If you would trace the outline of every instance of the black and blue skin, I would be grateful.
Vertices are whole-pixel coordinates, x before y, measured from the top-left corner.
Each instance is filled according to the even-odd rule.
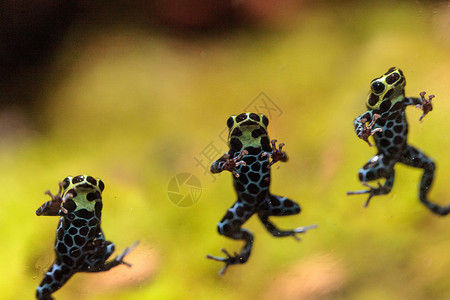
[[[405,97],[405,78],[403,73],[400,69],[392,67],[383,75],[372,80],[370,92],[366,104],[368,110],[363,114],[354,120],[354,126],[357,136],[372,146],[368,139],[372,134],[378,151],[359,171],[359,179],[368,190],[347,192],[348,195],[361,194],[367,193],[369,196],[365,204],[366,208],[373,196],[388,194],[393,187],[395,174],[394,166],[399,162],[412,167],[423,169],[423,174],[419,186],[419,199],[430,211],[438,215],[444,216],[450,213],[450,205],[443,206],[430,202],[427,196],[431,188],[436,167],[435,162],[420,150],[408,144],[407,140],[408,132],[408,125],[405,112],[407,106],[413,105],[423,111],[420,121],[433,109],[431,101],[434,95],[425,98],[426,92],[420,93],[420,98],[414,97]],[[367,181],[373,181],[385,177],[385,183],[376,187],[369,185]]]
[[[122,264],[132,266],[122,259],[135,247],[137,243],[128,248],[120,255],[109,261],[106,261],[114,251],[115,247],[113,243],[106,240],[100,225],[101,221],[102,201],[102,192],[105,186],[101,180],[85,175],[81,175],[73,177],[66,177],[59,185],[59,191],[56,195],[52,195],[49,190],[45,193],[52,198],[36,210],[37,216],[60,216],[59,220],[54,249],[57,257],[46,273],[36,292],[36,299],[53,299],[51,294],[60,289],[76,272],[103,272]]]
[[[233,173],[233,183],[237,196],[237,200],[227,211],[225,215],[218,224],[218,232],[232,239],[243,240],[245,244],[240,252],[233,255],[222,249],[227,257],[220,257],[208,255],[207,258],[226,263],[218,274],[223,274],[230,265],[246,263],[250,256],[254,238],[251,232],[241,226],[253,215],[257,214],[262,223],[271,234],[276,237],[292,236],[298,240],[297,234],[304,233],[308,230],[316,227],[316,225],[301,227],[290,230],[279,230],[268,218],[272,216],[284,216],[298,214],[300,210],[300,206],[292,200],[285,197],[271,194],[269,190],[271,165],[279,161],[285,162],[289,159],[282,148],[285,144],[280,144],[277,149],[275,140],[270,142],[267,132],[267,128],[269,121],[266,116],[253,113],[243,113],[237,116],[231,116],[227,122],[229,133],[228,139],[229,151],[211,165],[211,173],[219,173],[225,170]]]

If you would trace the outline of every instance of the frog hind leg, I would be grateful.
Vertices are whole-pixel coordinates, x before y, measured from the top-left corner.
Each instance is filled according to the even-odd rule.
[[[42,281],[36,290],[36,299],[43,300],[52,299],[51,294],[61,288],[70,278],[74,273],[73,269],[63,263],[58,259],[48,270],[44,276]]]
[[[258,209],[258,216],[261,221],[268,231],[275,237],[280,237],[293,236],[297,240],[301,240],[295,235],[299,233],[304,233],[308,230],[317,227],[316,225],[312,225],[303,227],[299,227],[291,230],[282,230],[276,227],[273,223],[268,220],[269,216],[284,216],[298,214],[301,210],[300,206],[292,200],[285,197],[278,196],[274,195],[269,195],[266,200],[266,201],[261,204]]]
[[[393,186],[395,177],[395,171],[393,167],[397,161],[388,156],[382,154],[378,154],[370,159],[359,171],[359,179],[363,185],[369,188],[369,190],[353,191],[347,192],[347,195],[351,195],[368,193],[369,196],[365,203],[364,207],[367,207],[370,201],[373,196],[382,195],[388,194],[391,190]],[[376,180],[381,178],[386,178],[385,183],[382,185],[378,183],[378,187],[371,186],[366,182]]]
[[[88,250],[89,253],[86,256],[84,260],[84,267],[79,271],[84,272],[102,272],[107,271],[119,265],[123,264],[128,266],[132,266],[123,260],[125,257],[127,255],[137,246],[138,242],[135,242],[132,246],[125,249],[122,254],[107,262],[107,260],[115,250],[115,246],[112,242],[102,239],[98,239],[93,242],[94,248],[93,250]]]
[[[444,216],[450,213],[450,205],[445,206],[441,206],[431,202],[428,200],[427,195],[431,187],[434,178],[434,174],[436,166],[433,160],[417,149],[411,146],[407,146],[407,147],[404,151],[402,156],[399,161],[406,165],[411,166],[416,168],[420,168],[424,170],[424,172],[420,183],[419,196],[420,201],[431,211],[436,214]]]
[[[245,244],[239,253],[235,253],[232,255],[224,249],[221,250],[227,257],[222,257],[207,255],[207,258],[226,263],[219,273],[220,275],[224,274],[228,266],[236,264],[243,264],[249,259],[251,252],[254,238],[252,233],[248,230],[240,227],[253,215],[253,211],[246,209],[247,205],[243,202],[238,200],[232,207],[228,209],[225,215],[218,224],[218,231],[220,234],[236,240],[244,240]]]

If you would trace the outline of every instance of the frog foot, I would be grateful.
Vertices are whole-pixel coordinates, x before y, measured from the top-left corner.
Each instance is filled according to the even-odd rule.
[[[206,256],[206,258],[222,262],[226,263],[225,264],[225,266],[219,271],[219,275],[223,275],[225,273],[228,266],[236,264],[244,263],[248,260],[247,259],[241,255],[235,252],[232,256],[226,249],[222,248],[221,251],[228,257],[221,257],[209,255]]]
[[[363,185],[369,188],[369,190],[351,191],[347,192],[347,195],[351,195],[368,193],[369,195],[369,196],[364,205],[365,208],[368,207],[369,203],[371,199],[374,195],[378,195],[380,190],[382,187],[382,186],[378,181],[378,187],[374,187],[370,185],[366,182],[362,182],[362,186]]]
[[[312,229],[317,228],[317,224],[312,224],[314,225],[305,226],[296,228],[291,231],[293,232],[292,234],[293,238],[297,241],[301,241],[301,238],[296,235],[300,233],[305,233],[309,230]]]
[[[123,252],[123,253],[118,256],[115,257],[114,261],[118,263],[116,264],[123,264],[129,267],[133,266],[130,263],[126,262],[123,260],[125,257],[127,255],[138,245],[139,241],[135,241],[131,246],[126,248]]]
[[[377,128],[373,130],[372,129],[377,119],[378,119],[382,116],[378,114],[374,114],[372,118],[372,120],[369,125],[366,126],[365,122],[369,121],[365,118],[360,119],[359,122],[362,123],[363,127],[361,131],[358,136],[360,138],[366,142],[367,142],[370,147],[372,147],[373,146],[368,139],[371,136],[377,132],[381,132],[382,130],[381,128]]]
[[[63,190],[64,182],[59,182],[59,189],[57,193],[58,194],[53,195],[50,190],[47,190],[45,193],[45,194],[50,196],[52,202],[58,202],[60,205],[62,201],[62,194]]]
[[[240,175],[236,172],[235,168],[241,165],[245,166],[247,164],[242,160],[241,160],[243,156],[248,154],[248,151],[244,149],[244,150],[241,151],[238,156],[234,158],[230,158],[230,155],[228,154],[227,153],[224,157],[226,160],[223,166],[223,170],[226,170],[232,172],[232,173],[237,179],[239,176]]]
[[[420,95],[422,102],[422,104],[417,104],[416,107],[417,108],[421,109],[423,112],[419,119],[419,121],[423,121],[422,120],[425,116],[427,114],[431,111],[432,111],[433,107],[431,101],[435,96],[434,95],[430,95],[429,94],[428,99],[425,99],[426,92],[421,92]]]
[[[284,143],[280,143],[278,146],[278,149],[276,145],[277,141],[276,139],[272,140],[271,141],[272,149],[272,153],[264,152],[260,155],[263,156],[267,156],[273,160],[269,162],[268,167],[269,168],[278,161],[285,159],[286,159],[286,155],[282,150],[283,146],[285,146],[285,144]]]
[[[48,216],[58,215],[59,211],[63,212],[64,214],[68,214],[68,212],[66,208],[61,205],[62,204],[69,199],[70,199],[74,196],[72,194],[68,194],[64,197],[62,197],[64,183],[60,181],[59,186],[59,188],[58,193],[54,195],[48,189],[45,193],[45,195],[49,195],[51,199],[51,200],[44,203],[41,207],[36,210],[36,215],[40,216],[41,215],[50,215]]]

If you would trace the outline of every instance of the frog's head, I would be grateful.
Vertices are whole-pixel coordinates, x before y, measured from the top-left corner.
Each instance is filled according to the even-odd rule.
[[[369,109],[376,110],[380,109],[383,110],[387,110],[394,104],[404,98],[404,88],[406,83],[405,78],[402,71],[396,67],[392,67],[382,76],[372,80],[371,85],[371,90],[367,99],[366,105]]]
[[[64,188],[63,197],[64,197],[68,194],[72,194],[72,198],[66,201],[63,205],[68,209],[72,211],[82,209],[86,209],[91,212],[96,210],[95,206],[97,205],[97,210],[102,198],[102,192],[105,186],[101,179],[95,179],[94,177],[85,175],[79,175],[74,177],[68,176],[63,181],[63,190]]]
[[[231,150],[235,152],[239,152],[248,147],[261,148],[266,151],[271,151],[270,144],[267,132],[267,128],[269,121],[267,117],[262,114],[258,115],[254,113],[243,113],[236,116],[231,116],[227,121],[227,125],[229,129],[228,143]]]

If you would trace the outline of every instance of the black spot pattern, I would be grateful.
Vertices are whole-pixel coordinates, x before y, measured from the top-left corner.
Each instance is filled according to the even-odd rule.
[[[231,129],[234,123],[234,119],[235,118],[231,117],[227,120],[227,126],[230,130]]]
[[[92,185],[96,186],[97,184],[96,178],[95,180],[92,176],[87,176],[86,179],[86,181],[90,183]]]
[[[218,232],[233,239],[244,240],[245,244],[240,253],[233,257],[227,259],[227,264],[234,264],[246,262],[250,255],[253,242],[253,236],[250,231],[241,227],[253,214],[257,213],[260,219],[270,233],[278,237],[292,235],[296,233],[292,230],[280,230],[267,220],[269,216],[279,216],[295,214],[300,212],[300,208],[298,204],[288,198],[272,195],[269,191],[270,181],[269,156],[261,155],[265,152],[272,153],[272,148],[268,137],[266,127],[270,121],[263,115],[259,116],[252,113],[250,114],[241,114],[234,118],[230,117],[227,122],[228,127],[232,130],[229,141],[230,149],[229,153],[231,157],[236,157],[241,150],[247,150],[248,154],[244,155],[242,158],[246,165],[240,165],[234,168],[239,177],[233,177],[234,185],[238,198],[237,202],[228,210],[218,225]],[[253,139],[252,143],[259,140],[259,145],[255,147],[243,144],[239,138],[237,128],[235,123],[239,123],[239,132],[245,131],[245,126],[251,125],[246,133],[250,133]],[[220,159],[214,163],[211,169],[215,174],[217,166],[224,160]],[[254,125],[259,125],[259,128],[255,128]],[[264,124],[263,128],[260,122]]]
[[[94,201],[102,198],[101,197],[101,196],[99,192],[97,190],[96,192],[88,193],[86,198],[87,198],[88,201]]]
[[[386,100],[382,102],[380,106],[380,112],[383,113],[387,111],[388,111],[391,106],[391,102],[390,100]]]
[[[105,187],[104,183],[102,182],[104,181],[98,180],[98,186],[101,192],[103,192],[103,191]]]
[[[85,219],[86,220],[92,218],[94,216],[94,212],[89,211],[86,209],[81,209],[76,212],[75,213],[76,216],[84,222],[81,223],[86,223]]]
[[[257,156],[261,153],[261,149],[260,148],[250,147],[246,147],[246,151],[247,150],[249,155],[254,157],[250,159],[253,159],[255,161],[259,160]],[[246,155],[243,159],[245,162],[245,160],[247,156]]]
[[[402,71],[396,68],[391,68],[385,75],[372,81],[371,85],[371,89],[376,92],[381,91],[381,82],[384,80],[389,86],[389,90],[386,92],[382,102],[377,110],[370,110],[356,119],[354,123],[356,134],[360,133],[362,124],[358,121],[363,118],[370,120],[376,112],[380,117],[375,124],[374,128],[380,128],[382,132],[378,132],[373,136],[379,153],[373,157],[359,170],[358,177],[360,181],[366,182],[386,178],[385,182],[382,186],[370,188],[367,192],[371,196],[387,194],[392,190],[395,174],[394,167],[396,163],[400,162],[410,166],[425,169],[420,184],[419,200],[429,209],[436,214],[443,215],[450,213],[450,205],[445,207],[430,202],[427,197],[434,175],[435,163],[420,151],[412,147],[407,144],[408,125],[405,114],[405,109],[407,105],[417,105],[421,100],[417,98],[405,98],[405,94],[403,88],[405,84],[405,79]],[[373,94],[368,99],[368,105],[373,105],[377,103]],[[390,99],[395,95],[396,99]],[[366,117],[369,113],[370,118]],[[402,95],[403,99],[399,99]]]
[[[231,136],[236,137],[240,137],[242,134],[242,132],[238,127],[236,128],[232,131]]]
[[[98,219],[99,221],[101,217],[101,211],[103,206],[102,202],[96,202],[95,205],[95,215]]]
[[[256,157],[254,156],[250,156],[248,155],[242,158],[242,160],[248,165],[252,165],[253,167],[253,165],[256,161]]]
[[[73,239],[71,235],[67,235],[64,237],[64,241],[65,245],[68,245],[66,246],[71,247],[73,244]]]
[[[390,98],[392,95],[394,91],[393,89],[389,89],[391,90],[387,91],[385,95],[383,96],[383,100],[390,99]]]
[[[244,113],[241,114],[236,117],[236,122],[239,123],[247,119],[247,115]]]
[[[253,183],[252,183],[248,185],[247,188],[250,193],[254,195],[256,195],[259,191],[259,189],[257,185]]]
[[[371,93],[369,97],[368,103],[372,106],[373,106],[378,102],[379,98],[379,97],[372,93]]]
[[[251,164],[251,170],[258,172],[260,170],[261,166],[262,165],[258,162],[255,162]]]
[[[398,156],[401,151],[406,147],[406,136],[405,131],[408,127],[404,111],[406,107],[402,106],[400,110],[393,110],[394,107],[398,107],[398,105],[392,105],[390,101],[386,100],[380,107],[381,117],[377,121],[377,128],[381,128],[382,132],[377,132],[374,136],[375,143],[380,153],[391,156]],[[389,103],[384,108],[383,105],[387,102]],[[384,123],[380,121],[384,119]]]
[[[254,182],[259,182],[260,178],[260,174],[259,174],[255,172],[249,172],[248,175],[249,179]]]
[[[257,138],[261,136],[262,135],[267,134],[265,130],[263,128],[259,128],[252,131],[252,136],[253,138]]]
[[[75,203],[72,199],[68,199],[63,205],[69,212],[73,212],[76,208],[76,204]]]
[[[392,138],[394,135],[392,131],[388,129],[386,129],[384,133],[384,135],[388,138]]]
[[[394,73],[390,74],[390,75],[386,77],[386,81],[388,84],[392,84],[397,81],[400,77],[400,75],[396,73]]]
[[[114,244],[104,240],[100,230],[100,218],[102,206],[100,191],[89,191],[90,189],[95,190],[97,185],[101,192],[105,187],[102,181],[89,176],[80,175],[75,177],[68,177],[64,179],[63,184],[65,190],[64,195],[69,192],[74,198],[65,200],[64,206],[70,213],[62,216],[58,224],[55,246],[56,258],[53,264],[48,270],[36,291],[36,295],[37,299],[51,299],[50,295],[64,285],[71,277],[74,273],[82,271],[106,271],[120,264],[118,261],[105,262],[114,251]],[[91,201],[96,201],[95,206],[95,212],[84,208],[78,208],[77,204],[85,202],[79,202],[79,197],[83,197]]]
[[[70,179],[71,178],[67,177],[63,180],[63,189],[66,190],[69,186],[71,182],[70,183]]]
[[[266,128],[267,128],[267,127],[269,123],[269,121],[267,117],[263,115],[262,117],[262,121]]]
[[[241,141],[237,138],[231,138],[230,141],[230,146],[232,150],[236,152],[240,152],[242,149],[243,145]]]
[[[268,138],[266,137],[261,139],[261,147],[263,151],[267,152],[271,152],[272,149],[271,148],[270,142]]]
[[[85,177],[83,176],[85,175],[81,175],[77,176],[72,179],[72,183],[75,184],[81,182],[83,182]]]
[[[260,121],[260,117],[256,114],[254,113],[250,113],[249,116],[249,118],[253,120],[258,122]]]

